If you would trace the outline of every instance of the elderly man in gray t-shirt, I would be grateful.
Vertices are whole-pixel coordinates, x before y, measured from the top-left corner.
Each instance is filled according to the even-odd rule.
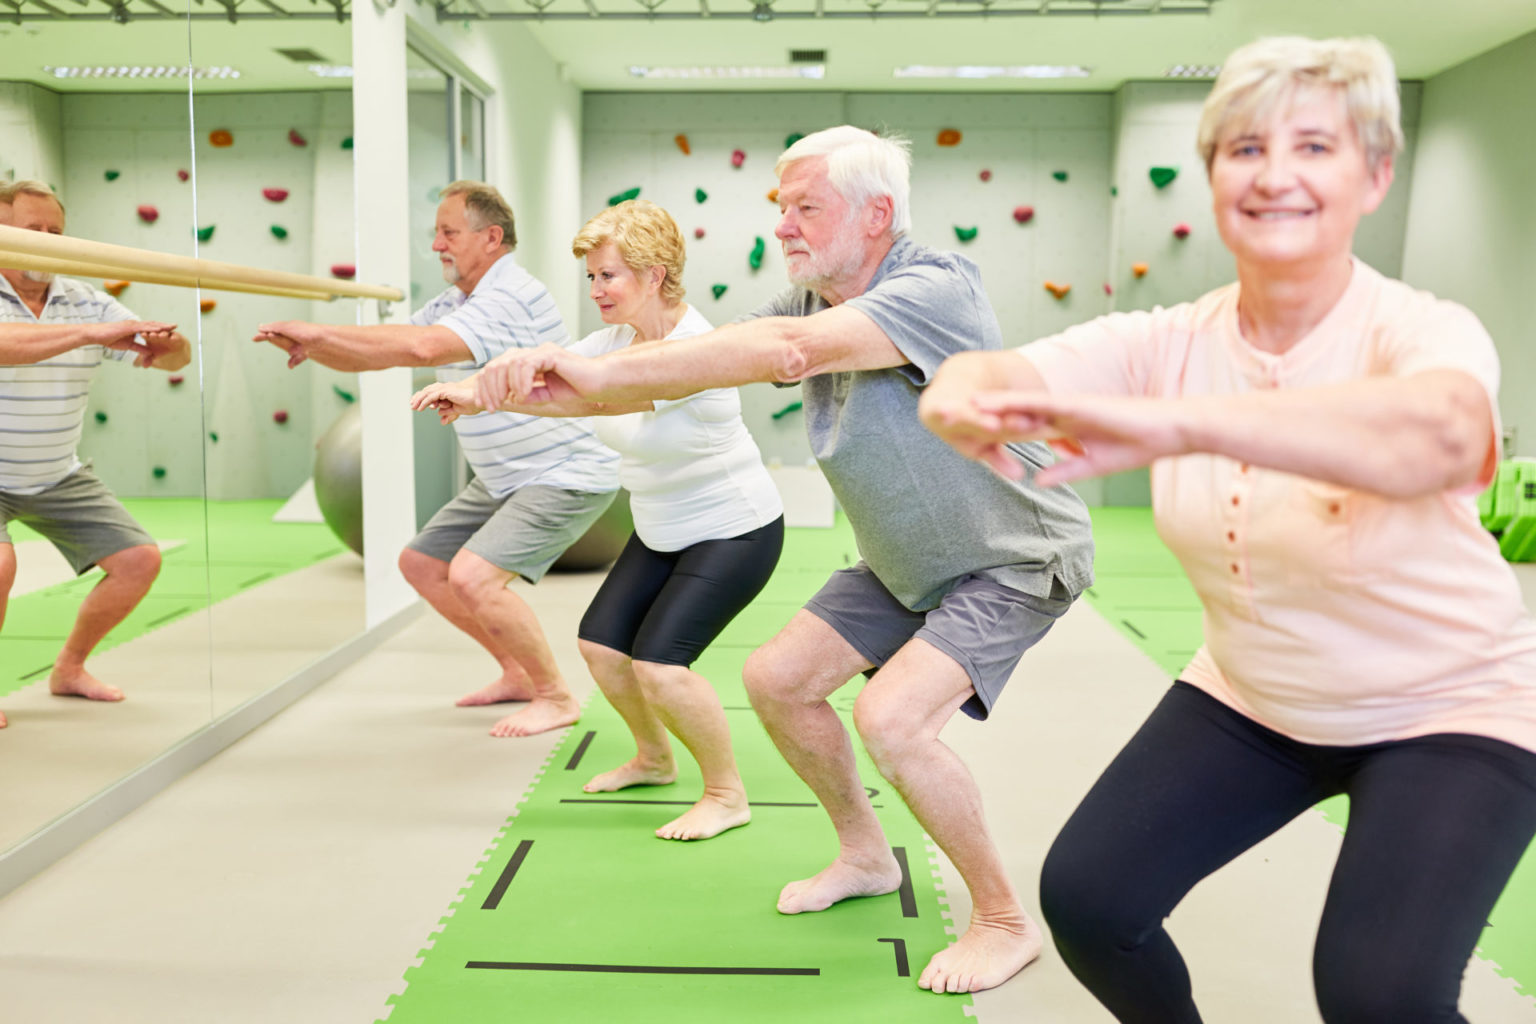
[[[878,669],[855,701],[854,722],[872,759],[965,879],[974,905],[970,926],[955,944],[933,956],[917,983],[936,992],[971,992],[1000,985],[1039,954],[1041,933],[1027,915],[988,834],[975,781],[938,733],[957,710],[984,719],[1024,651],[1038,641],[1091,581],[1092,548],[1087,511],[1074,493],[1012,482],[963,457],[925,429],[916,415],[921,391],[945,357],[961,350],[1001,348],[1000,330],[973,263],[963,257],[929,250],[904,237],[909,223],[907,153],[903,145],[845,125],[802,138],[779,158],[780,239],[794,286],[743,322],[667,345],[639,346],[590,361],[553,346],[499,358],[482,371],[480,402],[486,407],[576,394],[599,401],[679,398],[703,389],[758,381],[803,382],[811,446],[855,532],[863,561],[837,572],[776,637],[750,656],[744,677],[755,708],[784,757],[817,794],[837,830],[840,854],[822,873],[785,886],[777,904],[784,914],[822,910],[843,899],[895,892],[902,876],[861,783],[846,731],[827,698],[856,675]],[[1018,445],[1017,456],[1037,468],[1050,462],[1045,447]]]

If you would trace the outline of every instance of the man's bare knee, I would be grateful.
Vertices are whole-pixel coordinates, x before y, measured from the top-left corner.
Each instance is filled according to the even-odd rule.
[[[745,663],[743,670],[743,683],[754,708],[794,701],[796,680],[781,657],[766,645],[754,650]]]
[[[853,712],[854,725],[867,751],[881,773],[888,778],[897,770],[905,754],[930,739],[924,731],[924,723],[914,717],[910,707],[883,691],[877,683],[862,690],[855,702]]]
[[[157,578],[162,564],[161,554],[157,545],[147,544],[127,548],[101,560],[99,564],[103,571],[124,581],[147,587]]]
[[[404,578],[419,592],[434,585],[446,582],[448,574],[448,563],[411,548],[404,548],[398,559],[398,566]]]
[[[514,575],[477,556],[465,557],[461,554],[450,563],[448,571],[448,582],[455,596],[467,607],[474,607],[481,603],[487,596],[505,588]]]

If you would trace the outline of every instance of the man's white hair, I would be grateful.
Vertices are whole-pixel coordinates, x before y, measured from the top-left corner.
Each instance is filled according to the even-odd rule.
[[[774,167],[775,175],[780,177],[790,164],[811,157],[825,157],[829,182],[839,195],[855,209],[882,195],[892,199],[892,236],[897,239],[910,231],[910,143],[904,138],[878,135],[849,125],[842,125],[813,133],[798,140],[781,155]]]

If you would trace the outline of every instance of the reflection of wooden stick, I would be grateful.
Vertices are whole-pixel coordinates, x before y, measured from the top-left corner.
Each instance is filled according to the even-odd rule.
[[[191,278],[174,275],[136,271],[129,274],[128,279],[144,283],[189,287],[199,287],[245,293],[282,296],[328,302],[335,297],[327,292],[272,288],[208,278]],[[99,264],[87,263],[8,251],[0,248],[0,267],[88,277],[114,278],[122,268]]]
[[[205,281],[205,287],[220,287],[210,282],[220,281],[311,292],[321,292],[329,295],[401,301],[405,297],[398,289],[192,258],[0,225],[0,250],[75,261],[109,269],[113,276],[131,280],[145,272]]]

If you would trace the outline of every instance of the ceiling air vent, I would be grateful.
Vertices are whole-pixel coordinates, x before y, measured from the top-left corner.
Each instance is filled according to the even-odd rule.
[[[329,59],[309,48],[278,48],[274,51],[295,63],[312,64],[328,64]]]
[[[789,63],[794,64],[818,64],[827,62],[827,51],[823,49],[791,49],[789,53]]]

